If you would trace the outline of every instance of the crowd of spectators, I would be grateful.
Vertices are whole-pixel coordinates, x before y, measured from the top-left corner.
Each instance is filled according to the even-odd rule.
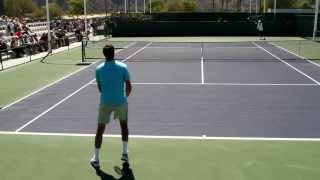
[[[0,55],[7,54],[11,53],[10,56],[18,58],[24,56],[24,54],[35,54],[39,52],[43,52],[48,50],[48,35],[47,31],[37,31],[28,26],[31,22],[27,22],[26,20],[17,18],[10,18],[6,16],[2,16],[0,19]],[[85,30],[85,24],[83,20],[53,20],[50,25],[51,29],[51,45],[53,49],[69,45],[70,40],[75,41],[81,41]]]

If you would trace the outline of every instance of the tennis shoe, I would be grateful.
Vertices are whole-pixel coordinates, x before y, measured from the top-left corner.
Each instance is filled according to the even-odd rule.
[[[128,154],[123,153],[121,159],[123,161],[128,162],[129,160]]]
[[[91,157],[90,163],[92,167],[96,169],[96,168],[100,168],[100,164],[98,159],[96,159],[93,157],[92,159]]]

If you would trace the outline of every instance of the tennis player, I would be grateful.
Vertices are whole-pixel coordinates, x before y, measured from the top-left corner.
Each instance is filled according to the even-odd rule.
[[[98,124],[95,139],[95,149],[94,154],[90,161],[91,165],[94,167],[100,167],[99,160],[99,154],[102,142],[103,134],[105,130],[106,125],[110,122],[110,118],[112,111],[114,114],[114,118],[119,119],[120,123],[123,144],[123,148],[121,160],[128,162],[127,161],[129,160],[128,155],[128,136],[129,132],[128,127],[128,108],[127,97],[130,95],[132,88],[130,80],[130,75],[127,67],[125,64],[114,59],[114,47],[111,45],[106,45],[103,49],[103,53],[106,61],[97,66],[96,71],[96,78],[98,89],[100,93],[100,104],[98,118]]]
[[[262,21],[259,19],[257,25],[257,29],[259,36],[259,40],[265,40],[264,34],[264,30]]]

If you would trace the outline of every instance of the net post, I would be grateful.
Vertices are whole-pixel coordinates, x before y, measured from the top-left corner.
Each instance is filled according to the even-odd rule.
[[[85,54],[84,50],[85,52],[84,47],[84,43],[82,38],[81,42],[81,46],[82,52],[81,50],[82,54],[82,62],[86,62],[85,61],[84,58],[85,60],[85,56],[84,52]]]

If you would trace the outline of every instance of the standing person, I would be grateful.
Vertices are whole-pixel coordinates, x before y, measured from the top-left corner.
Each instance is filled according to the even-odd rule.
[[[263,24],[261,20],[258,20],[257,26],[257,30],[259,35],[259,39],[261,40],[265,40],[264,34],[263,31],[264,31]]]
[[[121,160],[128,161],[128,136],[129,132],[128,127],[128,108],[127,97],[130,95],[132,88],[130,80],[130,75],[127,67],[125,64],[114,59],[114,47],[111,45],[106,45],[103,49],[103,53],[105,57],[105,62],[100,64],[96,69],[96,78],[98,89],[100,93],[100,104],[98,118],[98,124],[95,139],[95,151],[93,156],[90,161],[91,165],[96,168],[100,167],[99,160],[99,154],[102,142],[103,135],[106,125],[110,120],[110,116],[113,111],[114,115],[114,119],[119,119],[120,123],[122,139],[123,143],[123,148]],[[125,93],[124,90],[124,84],[125,86]]]

